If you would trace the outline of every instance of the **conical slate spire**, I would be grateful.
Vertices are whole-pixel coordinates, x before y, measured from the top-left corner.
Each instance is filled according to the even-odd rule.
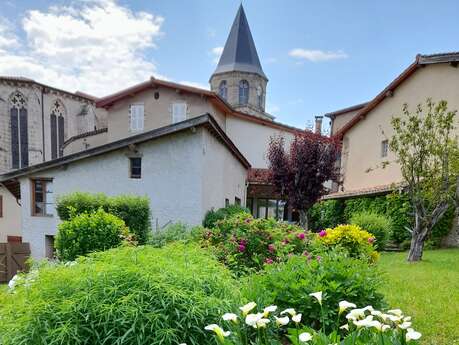
[[[245,13],[242,4],[241,4],[237,13],[220,59],[214,74],[236,71],[255,73],[265,78],[266,77],[262,69],[256,49]]]

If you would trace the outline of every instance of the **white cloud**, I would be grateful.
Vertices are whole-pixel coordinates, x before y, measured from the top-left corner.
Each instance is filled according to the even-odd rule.
[[[25,38],[18,42],[17,37],[4,34],[8,32],[6,26],[0,26],[0,75],[19,75],[35,79],[41,82],[72,91],[79,90],[100,96],[110,93],[147,79],[154,74],[158,75],[155,63],[144,56],[147,49],[155,48],[157,41],[161,35],[162,17],[143,12],[133,12],[129,9],[118,4],[116,0],[85,0],[69,6],[52,6],[46,11],[31,10],[27,12],[22,20],[22,28],[25,33]],[[14,49],[2,50],[6,46]]]
[[[203,89],[209,90],[209,85],[198,82],[188,81],[184,80],[186,81],[180,81],[179,84],[187,85],[189,86],[198,88]]]
[[[224,48],[220,46],[221,47],[216,47],[212,48],[211,53],[211,54],[213,57],[213,62],[214,64],[218,64],[220,58]]]
[[[292,57],[313,62],[327,61],[331,60],[342,59],[348,58],[348,55],[342,51],[338,51],[334,52],[332,51],[312,50],[297,48],[290,51],[289,54]]]
[[[1,51],[6,48],[11,49],[11,48],[15,48],[19,46],[19,43],[17,38],[15,34],[14,34],[10,23],[5,19],[0,18],[0,51]]]

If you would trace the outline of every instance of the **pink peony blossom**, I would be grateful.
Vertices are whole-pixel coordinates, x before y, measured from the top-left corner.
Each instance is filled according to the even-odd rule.
[[[319,232],[319,236],[321,237],[325,237],[327,234],[326,230],[322,230]]]
[[[272,253],[275,251],[275,247],[274,244],[269,244],[268,246],[268,250],[271,254]]]
[[[302,232],[297,234],[297,238],[301,240],[305,239],[305,233]]]
[[[265,263],[268,264],[272,264],[273,262],[274,261],[270,258],[266,258]]]
[[[241,244],[238,246],[238,251],[242,253],[242,251],[243,253],[246,249],[245,245]]]

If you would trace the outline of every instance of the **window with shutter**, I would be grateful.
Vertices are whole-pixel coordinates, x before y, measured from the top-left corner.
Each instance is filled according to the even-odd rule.
[[[130,127],[131,131],[142,131],[144,128],[144,104],[131,104],[130,107]]]
[[[183,102],[179,102],[181,103],[173,103],[172,106],[172,123],[175,123],[180,122],[186,120],[187,104]]]

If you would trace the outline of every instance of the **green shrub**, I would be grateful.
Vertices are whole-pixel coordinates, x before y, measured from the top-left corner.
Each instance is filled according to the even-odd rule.
[[[237,275],[243,275],[250,272],[260,270],[266,265],[278,261],[285,260],[288,255],[303,253],[306,248],[308,241],[303,228],[283,222],[279,222],[272,218],[266,219],[254,219],[250,214],[241,213],[217,222],[213,229],[206,229],[202,234],[201,245],[214,249],[215,253],[219,260],[232,270]]]
[[[297,312],[302,313],[302,323],[317,329],[321,326],[321,312],[319,304],[309,294],[319,291],[323,291],[323,306],[325,317],[325,324],[328,331],[335,326],[337,321],[338,303],[344,300],[363,306],[371,305],[376,308],[380,308],[385,304],[382,294],[378,292],[381,282],[380,272],[374,267],[361,260],[347,257],[341,253],[333,251],[322,255],[320,259],[297,256],[291,257],[288,262],[271,265],[263,272],[247,277],[242,289],[243,297],[248,301],[254,301],[261,305],[277,305],[281,311],[286,308],[294,308]]]
[[[155,247],[160,248],[170,243],[178,241],[188,242],[201,237],[204,230],[203,228],[199,226],[190,228],[190,227],[183,223],[178,222],[169,225],[164,229],[153,233],[148,243]]]
[[[344,202],[341,200],[325,200],[317,203],[310,209],[308,213],[308,217],[310,229],[316,231],[337,226],[337,225],[345,223],[344,216]]]
[[[108,213],[101,209],[95,212],[79,214],[70,219],[59,224],[55,243],[59,259],[66,261],[70,261],[75,260],[78,256],[82,256],[97,251],[102,251],[119,246],[125,238],[129,237],[128,229],[123,220],[116,216]]]
[[[70,344],[74,345],[101,344],[134,345],[176,345],[182,342],[195,345],[214,344],[214,340],[203,330],[209,321],[218,318],[222,313],[239,305],[239,298],[237,284],[226,269],[203,250],[193,245],[175,244],[159,249],[150,246],[136,247],[122,247],[81,258],[73,265],[46,265],[40,268],[34,279],[26,279],[10,293],[0,294],[0,344],[6,345],[29,344]]]
[[[391,219],[386,216],[379,214],[371,212],[362,212],[360,213],[355,213],[351,218],[350,223],[356,225],[373,235],[376,239],[374,245],[376,249],[383,250],[387,243],[388,238],[392,231],[392,223]]]
[[[130,232],[134,234],[139,244],[145,244],[151,231],[150,207],[148,198],[131,195],[122,195],[113,197],[109,197],[104,194],[94,194],[77,192],[67,195],[58,197],[56,205],[57,212],[61,220],[69,220],[73,214],[91,213],[101,208],[107,212],[115,215],[124,220],[124,221],[129,228]]]
[[[237,204],[233,204],[223,208],[221,208],[216,211],[213,209],[209,210],[206,214],[203,221],[203,226],[207,228],[211,228],[215,227],[216,223],[219,221],[237,214],[245,213],[250,214],[250,210]]]
[[[373,244],[375,240],[374,236],[356,225],[349,225],[340,225],[334,228],[323,230],[319,233],[314,235],[315,237],[312,243],[312,248],[319,252],[339,249],[343,251],[351,257],[362,259],[371,262],[376,262],[379,257],[379,253],[374,248]]]

